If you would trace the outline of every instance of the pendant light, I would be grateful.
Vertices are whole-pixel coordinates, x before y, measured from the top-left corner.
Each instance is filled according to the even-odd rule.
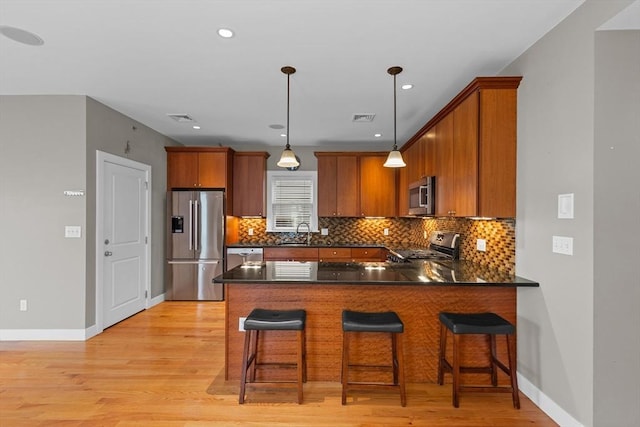
[[[403,71],[402,67],[396,66],[388,69],[387,72],[391,75],[393,75],[394,95],[394,103],[393,107],[394,115],[394,143],[393,148],[390,152],[388,156],[386,161],[383,166],[395,168],[396,167],[404,167],[407,165],[404,161],[400,152],[397,148],[396,131],[396,75]]]
[[[289,142],[289,109],[290,79],[290,75],[296,72],[296,69],[290,66],[285,66],[281,68],[282,72],[287,75],[287,114],[286,137],[286,144],[285,148],[282,153],[281,157],[277,164],[278,167],[289,168],[297,168],[300,164],[296,157],[295,153],[291,150]]]

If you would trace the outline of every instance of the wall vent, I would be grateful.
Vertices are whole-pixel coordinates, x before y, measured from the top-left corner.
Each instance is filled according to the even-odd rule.
[[[372,122],[374,119],[376,114],[374,113],[357,113],[359,114],[354,114],[353,117],[352,121],[355,122]]]
[[[187,114],[176,114],[168,113],[167,116],[168,116],[174,120],[181,123],[185,123],[194,122],[193,118],[192,118]]]

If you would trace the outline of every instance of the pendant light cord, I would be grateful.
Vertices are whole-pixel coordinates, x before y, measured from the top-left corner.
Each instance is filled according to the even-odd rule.
[[[289,138],[289,124],[290,104],[290,73],[288,73],[287,76],[287,125],[286,146],[286,150],[290,149]]]
[[[396,74],[393,75],[394,93],[394,142],[393,151],[397,151],[397,147],[396,128],[397,121],[396,114],[396,94],[397,90],[396,85]]]

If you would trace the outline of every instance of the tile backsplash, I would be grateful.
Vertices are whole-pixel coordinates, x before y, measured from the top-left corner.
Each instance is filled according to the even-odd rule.
[[[460,250],[461,258],[511,274],[515,274],[515,220],[474,220],[463,218],[394,218],[376,219],[320,217],[319,228],[328,230],[328,235],[324,236],[319,233],[313,233],[311,243],[317,245],[377,244],[392,247],[424,247],[428,245],[428,237],[431,231],[437,230],[458,232],[461,236]],[[302,242],[305,236],[298,236],[294,233],[266,233],[266,220],[261,218],[238,218],[237,231],[238,237],[237,242],[243,244],[254,244],[259,245],[276,244],[283,240],[290,241],[298,239]],[[486,251],[482,252],[476,249],[477,239],[484,239],[486,243]],[[253,234],[249,235],[250,229]]]

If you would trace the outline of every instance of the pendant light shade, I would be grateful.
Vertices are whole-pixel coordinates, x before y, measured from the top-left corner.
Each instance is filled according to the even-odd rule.
[[[278,167],[289,168],[297,168],[300,164],[296,157],[295,153],[291,150],[289,142],[289,116],[290,104],[289,100],[290,96],[290,75],[296,72],[295,68],[288,66],[280,68],[282,72],[287,75],[287,111],[286,140],[286,144],[285,148],[282,153],[281,157],[277,164]]]
[[[394,96],[393,100],[394,124],[394,143],[393,148],[390,152],[383,166],[386,167],[405,167],[406,165],[399,150],[397,149],[396,126],[397,122],[396,117],[396,75],[403,71],[402,67],[396,66],[388,69],[387,72],[393,76]]]

